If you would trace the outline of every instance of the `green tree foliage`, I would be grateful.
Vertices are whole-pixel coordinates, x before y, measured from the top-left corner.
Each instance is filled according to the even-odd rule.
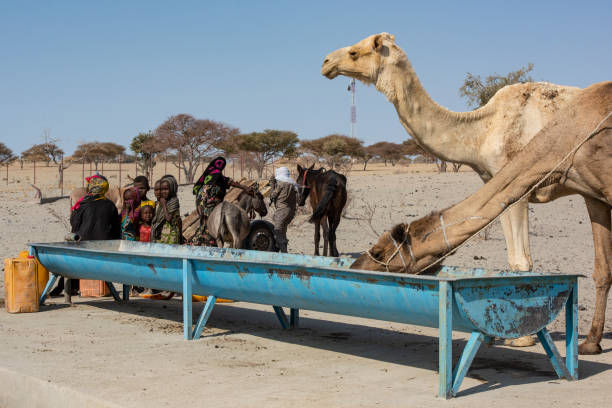
[[[176,165],[182,168],[188,182],[193,183],[197,171],[201,163],[208,160],[214,155],[219,153],[227,140],[239,134],[238,129],[219,122],[205,119],[197,119],[187,114],[179,114],[169,118],[155,130],[154,134],[161,148],[177,155],[180,160]]]
[[[363,142],[356,138],[338,134],[332,134],[321,138],[310,140],[302,141],[301,146],[304,151],[310,153],[319,159],[323,159],[331,169],[335,169],[347,164],[354,158],[361,159],[364,154]]]
[[[494,96],[497,91],[507,85],[518,83],[532,82],[533,78],[526,75],[533,70],[534,65],[530,62],[527,67],[523,67],[504,76],[497,74],[487,76],[484,82],[479,75],[475,76],[468,72],[463,84],[459,89],[459,96],[467,98],[468,106],[476,108],[483,106]]]
[[[273,160],[283,156],[288,157],[294,156],[296,152],[296,148],[299,141],[297,134],[291,131],[266,129],[262,132],[255,132],[241,135],[238,139],[237,149],[252,153],[255,162],[254,164],[260,178],[263,177],[263,173],[265,166]]]
[[[77,148],[73,154],[73,159],[81,161],[84,160],[94,163],[96,171],[98,170],[98,165],[103,161],[111,161],[117,159],[119,155],[125,153],[125,147],[111,142],[101,142],[93,141],[95,142],[84,143],[77,146]]]

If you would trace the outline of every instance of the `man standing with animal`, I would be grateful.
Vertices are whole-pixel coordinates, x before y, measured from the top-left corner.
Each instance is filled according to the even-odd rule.
[[[273,216],[274,234],[277,246],[280,252],[287,253],[288,249],[287,228],[293,219],[296,213],[297,197],[297,186],[294,180],[290,177],[290,173],[288,167],[280,167],[275,170],[275,176],[270,179],[270,184],[272,187],[270,194],[270,204],[274,203],[276,210]]]

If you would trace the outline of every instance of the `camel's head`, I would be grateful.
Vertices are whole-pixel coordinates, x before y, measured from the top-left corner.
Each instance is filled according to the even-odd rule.
[[[368,84],[376,84],[380,73],[384,67],[390,63],[396,63],[399,48],[394,43],[394,36],[387,33],[379,33],[381,34],[372,35],[353,45],[339,49],[326,56],[321,69],[321,73],[328,78],[332,79],[339,75],[352,77]]]
[[[378,242],[351,265],[351,269],[357,269],[387,272],[406,273],[412,274],[417,273],[430,264],[437,258],[431,256],[427,256],[420,258],[416,257],[412,245],[412,226],[408,224],[397,224],[391,231],[387,231],[380,236]]]

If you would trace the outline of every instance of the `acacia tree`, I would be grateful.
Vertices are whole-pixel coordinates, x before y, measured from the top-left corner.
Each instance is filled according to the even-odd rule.
[[[154,135],[151,131],[148,132],[142,132],[133,138],[129,148],[136,154],[137,160],[139,160],[139,166],[142,173],[147,174],[151,177],[153,167],[155,166],[157,156],[165,150],[165,148],[159,140]]]
[[[16,158],[15,157],[11,149],[7,147],[4,143],[0,142],[0,163],[5,164],[3,163],[8,163],[14,160]]]
[[[197,171],[202,161],[209,158],[220,151],[222,145],[225,140],[240,133],[238,129],[219,122],[205,119],[197,119],[187,114],[178,114],[169,118],[155,130],[154,135],[158,140],[159,146],[176,153],[179,159],[175,165],[183,170],[188,182],[193,183]]]
[[[93,162],[95,166],[95,170],[98,171],[98,165],[103,161],[107,161],[116,159],[121,154],[125,153],[125,147],[111,142],[101,142],[93,141],[95,142],[83,143],[77,146],[77,148],[73,154],[73,159],[81,161],[86,161]]]
[[[297,145],[299,141],[297,134],[291,131],[266,129],[262,132],[255,132],[241,135],[237,138],[238,142],[237,145],[238,149],[251,153],[254,160],[254,166],[257,171],[259,179],[263,177],[263,173],[265,166],[273,160],[283,156],[291,156],[295,155]]]
[[[530,62],[527,67],[522,67],[515,71],[510,72],[504,76],[497,74],[490,75],[483,81],[480,75],[476,76],[468,72],[463,84],[459,89],[459,96],[467,98],[467,105],[476,108],[484,106],[495,94],[499,90],[505,86],[517,83],[533,82],[533,77],[526,75],[533,70],[534,65]]]
[[[45,162],[49,165],[50,161],[49,157],[41,146],[40,144],[36,144],[28,149],[22,152],[21,156],[22,160],[29,161],[41,161]]]
[[[348,163],[354,158],[361,158],[363,154],[363,142],[356,138],[338,134],[332,134],[321,138],[310,140],[302,141],[301,146],[303,150],[312,154],[318,158],[323,158],[331,169],[336,169]]]
[[[359,156],[359,158],[364,164],[363,171],[365,171],[368,163],[370,160],[376,157],[376,154],[374,150],[370,147],[372,146],[368,146],[363,148]]]
[[[7,147],[4,143],[0,142],[0,165],[3,165],[7,166],[7,176],[8,174],[8,167],[10,163],[16,159],[11,149]],[[8,184],[8,180],[7,178],[7,182]]]
[[[382,141],[384,142],[379,142],[372,145],[368,146],[368,150],[376,156],[383,160],[386,166],[389,161],[393,167],[394,166],[404,157],[404,149],[403,145],[395,143]]]

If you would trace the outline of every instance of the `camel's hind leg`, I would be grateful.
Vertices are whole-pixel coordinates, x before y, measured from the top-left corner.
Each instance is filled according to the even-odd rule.
[[[593,235],[595,256],[593,278],[595,282],[596,294],[595,309],[592,322],[592,326],[584,342],[579,345],[579,354],[598,354],[602,352],[600,344],[604,329],[607,298],[609,293],[612,281],[611,260],[612,262],[611,208],[610,206],[596,199],[585,197],[588,212],[591,222]]]
[[[502,227],[508,250],[508,259],[511,270],[527,271],[532,269],[533,265],[530,251],[528,219],[528,201],[524,198],[511,209],[500,217]]]

